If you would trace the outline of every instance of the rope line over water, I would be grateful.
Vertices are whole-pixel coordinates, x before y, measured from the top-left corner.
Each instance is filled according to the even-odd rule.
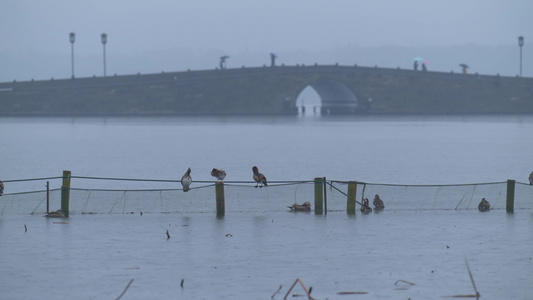
[[[357,181],[356,180],[357,184],[370,185],[390,186],[403,187],[447,187],[462,186],[483,185],[489,185],[506,183],[505,181],[499,182],[477,183],[454,184],[429,184],[425,185],[419,184],[397,184],[377,183],[373,183],[367,182]],[[336,183],[348,184],[350,182],[346,181],[332,180],[328,180],[329,182]],[[522,183],[525,184],[527,183]]]
[[[62,176],[57,176],[55,177],[48,177],[38,178],[26,179],[8,180],[1,180],[5,183],[17,182],[32,181],[40,181],[56,179],[62,179]]]
[[[181,181],[178,179],[152,179],[130,178],[124,178],[102,177],[80,176],[74,176],[74,175],[70,177],[73,179],[79,179],[102,180],[126,181],[150,182],[167,182],[178,183]],[[297,180],[293,181],[269,181],[269,184],[274,184],[278,183],[283,184],[293,184],[304,183],[309,182],[307,183],[314,182],[311,180]],[[224,181],[224,183],[237,184],[241,183],[244,184],[255,184],[255,181]],[[200,180],[194,180],[194,182],[199,183],[213,183],[217,182],[213,180],[204,181]],[[62,178],[61,176],[56,178]],[[34,179],[37,180],[39,179]]]

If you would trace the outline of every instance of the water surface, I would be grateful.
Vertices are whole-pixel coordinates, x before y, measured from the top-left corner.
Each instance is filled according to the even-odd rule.
[[[228,212],[223,219],[216,218],[212,208],[199,209],[211,199],[187,199],[187,209],[174,209],[172,213],[82,215],[74,214],[67,220],[48,219],[37,215],[0,215],[0,299],[113,299],[119,296],[130,280],[135,279],[122,299],[269,299],[281,284],[283,290],[273,299],[282,299],[297,277],[313,289],[312,295],[318,299],[432,299],[474,293],[465,262],[466,257],[482,299],[528,299],[533,292],[533,214],[529,208],[508,215],[503,208],[503,195],[494,196],[496,209],[486,214],[473,210],[453,210],[458,200],[451,201],[450,209],[397,209],[393,193],[385,196],[387,208],[381,213],[349,216],[341,210],[322,216],[306,213],[290,214],[284,205],[303,200],[300,190],[287,188],[287,195],[279,195],[280,188],[266,189],[243,187],[228,195]],[[0,178],[4,180],[56,176],[66,169],[79,176],[134,178],[179,179],[189,166],[194,180],[212,180],[208,172],[214,167],[226,168],[228,181],[251,180],[251,166],[258,165],[271,181],[306,180],[324,176],[330,179],[403,184],[435,184],[497,182],[514,179],[524,183],[532,169],[531,160],[533,118],[529,116],[494,117],[478,117],[222,118],[106,118],[64,119],[0,118],[0,129],[2,133]],[[72,186],[112,188],[179,188],[178,183],[95,181],[73,178]],[[6,193],[44,188],[44,181],[6,183]],[[332,206],[342,207],[344,199],[331,196]],[[365,295],[340,296],[343,291],[369,293]],[[60,180],[51,180],[52,187],[60,187]],[[298,285],[292,293],[304,294]],[[412,286],[401,282],[395,285],[398,280],[413,282]],[[519,185],[520,190],[528,191],[529,186]]]

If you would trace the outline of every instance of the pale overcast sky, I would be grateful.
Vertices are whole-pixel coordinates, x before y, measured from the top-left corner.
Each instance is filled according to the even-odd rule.
[[[187,69],[203,69],[217,66],[219,56],[229,55],[228,67],[257,66],[269,63],[267,53],[278,52],[279,61],[287,64],[342,63],[408,68],[412,62],[406,56],[428,56],[430,70],[449,71],[466,60],[481,72],[493,72],[514,77],[518,72],[518,36],[524,35],[524,77],[533,75],[533,23],[533,0],[376,0],[372,1],[348,0],[319,1],[315,0],[193,0],[189,1],[173,0],[96,0],[92,1],[64,0],[0,0],[0,81],[70,77],[70,45],[68,37],[69,32],[76,32],[75,55],[78,76],[100,76],[102,49],[100,34],[107,33],[108,73],[126,74],[139,72],[180,71]],[[454,54],[464,48],[466,57],[441,57]],[[480,64],[475,59],[485,54],[487,58]],[[346,58],[350,51],[355,52],[353,58]],[[394,57],[394,49],[400,49],[398,57]],[[499,66],[497,62],[500,58],[505,62]],[[404,49],[415,49],[411,54]]]

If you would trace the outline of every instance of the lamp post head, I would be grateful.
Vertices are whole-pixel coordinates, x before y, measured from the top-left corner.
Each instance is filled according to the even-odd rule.
[[[70,39],[70,43],[74,43],[75,41],[75,33],[73,32],[72,31],[69,35]]]
[[[520,47],[522,47],[524,44],[524,38],[523,36],[519,36],[518,41]]]
[[[104,46],[107,42],[107,34],[103,33],[101,35],[101,41],[103,45],[104,43]]]

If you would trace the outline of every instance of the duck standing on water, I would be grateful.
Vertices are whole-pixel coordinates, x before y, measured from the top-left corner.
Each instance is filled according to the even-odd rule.
[[[482,212],[489,211],[490,209],[490,203],[484,198],[482,198],[482,199],[478,206],[478,210]]]
[[[226,175],[226,172],[224,170],[220,169],[213,168],[211,172],[211,176],[215,177],[219,181],[223,181]]]
[[[184,175],[183,175],[181,179],[181,183],[183,187],[183,191],[185,192],[189,191],[191,183],[192,183],[192,178],[190,174],[191,174],[191,168],[188,168],[188,169]]]
[[[368,198],[364,198],[363,201],[360,211],[364,214],[368,214],[368,213],[372,212],[372,208],[369,206],[369,202]]]
[[[257,188],[258,186],[261,187],[264,185],[265,187],[268,186],[266,177],[262,174],[261,174],[256,166],[253,166],[252,170],[253,172],[253,178],[256,182],[257,183],[255,187]],[[261,184],[260,186],[258,185]]]
[[[58,210],[56,211],[50,212],[45,215],[45,217],[54,218],[64,218],[65,216],[64,212],[62,210]]]
[[[291,206],[287,206],[289,207],[291,212],[293,211],[295,212],[300,211],[304,211],[308,212],[311,210],[311,206],[310,202],[307,201],[302,204],[300,204],[296,203]]]
[[[4,185],[2,181],[0,179],[0,196],[2,196],[4,191]]]
[[[380,198],[378,194],[376,194],[374,200],[373,199],[373,204],[376,210],[380,210],[385,208],[384,203]]]
[[[533,171],[532,171],[529,176],[529,179],[530,185],[533,185]],[[0,182],[1,184],[1,180]]]

